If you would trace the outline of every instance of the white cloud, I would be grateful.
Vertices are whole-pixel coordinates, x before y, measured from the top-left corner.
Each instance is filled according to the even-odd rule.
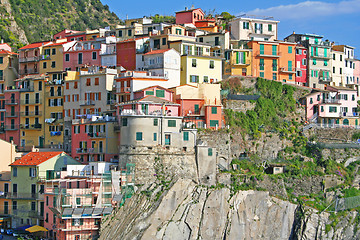
[[[268,16],[272,16],[276,19],[282,20],[287,19],[292,19],[315,18],[327,16],[341,15],[345,14],[358,13],[360,12],[360,0],[350,0],[348,1],[342,1],[335,3],[331,3],[316,1],[309,1],[301,2],[297,4],[283,5],[262,9],[258,8],[251,11],[247,12],[247,14],[261,15]]]

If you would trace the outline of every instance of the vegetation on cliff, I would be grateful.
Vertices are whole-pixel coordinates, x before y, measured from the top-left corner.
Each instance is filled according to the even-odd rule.
[[[109,6],[101,4],[100,0],[75,0],[71,1],[67,0],[37,0],[10,0],[13,15],[17,23],[25,32],[29,42],[36,42],[50,39],[52,35],[64,29],[82,30],[89,29],[94,29],[107,26],[113,26],[117,24],[119,20],[115,13],[109,11]],[[12,34],[5,30],[10,21],[0,20],[0,27],[1,35],[8,43],[8,41],[12,43],[16,42],[16,36],[10,35]],[[5,14],[4,9],[0,9],[0,15]]]

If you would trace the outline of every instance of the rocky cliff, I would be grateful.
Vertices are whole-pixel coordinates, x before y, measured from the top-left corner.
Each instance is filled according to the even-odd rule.
[[[142,186],[132,198],[127,200],[124,206],[106,218],[102,225],[100,239],[164,239],[179,240],[202,239],[300,239],[304,240],[321,239],[360,239],[360,234],[357,230],[358,224],[355,211],[344,215],[334,223],[329,213],[320,213],[310,207],[303,208],[289,202],[270,196],[268,192],[256,191],[240,191],[234,194],[227,188],[209,188],[198,185],[190,179],[180,179],[173,184],[169,190],[163,192],[159,198],[154,198],[160,190],[154,190],[153,196],[147,196],[141,193],[147,186]]]

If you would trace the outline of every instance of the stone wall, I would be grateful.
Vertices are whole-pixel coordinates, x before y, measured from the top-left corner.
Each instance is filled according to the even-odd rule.
[[[228,109],[232,109],[233,111],[246,113],[247,110],[254,110],[255,106],[256,106],[256,102],[252,101],[251,102],[247,100],[227,100],[223,102],[224,106],[224,108]]]

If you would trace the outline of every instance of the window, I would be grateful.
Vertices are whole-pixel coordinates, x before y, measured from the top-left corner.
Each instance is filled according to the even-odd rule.
[[[317,95],[317,101],[320,101],[320,95]]]
[[[36,210],[36,202],[31,202],[31,210],[34,211]]]
[[[127,118],[123,118],[121,119],[122,125],[123,126],[128,126],[128,119]]]
[[[95,78],[95,85],[99,85],[99,78]]]
[[[56,55],[56,49],[54,47],[52,50],[52,55]]]
[[[195,114],[199,114],[200,110],[199,112],[199,105],[197,104],[194,105],[194,110]]]
[[[196,67],[197,66],[197,62],[196,59],[192,59],[192,67]]]
[[[74,89],[77,89],[78,87],[78,83],[76,82],[74,82]]]
[[[277,73],[273,73],[272,81],[273,80],[277,80]]]
[[[214,69],[214,61],[212,60],[210,60],[210,67],[209,65],[210,69]]]
[[[249,22],[243,22],[243,29],[249,29]]]
[[[272,31],[272,24],[268,24],[268,31]]]
[[[157,141],[157,133],[153,133],[153,141]]]
[[[158,119],[154,119],[153,121],[153,125],[156,126],[158,126]]]
[[[324,112],[324,106],[321,106],[321,112]]]
[[[13,177],[17,177],[17,167],[14,167],[12,168],[13,172]]]
[[[341,67],[339,73],[342,74],[342,69]]]
[[[143,139],[143,133],[141,132],[136,132],[136,140],[138,141],[142,141]]]
[[[260,78],[264,78],[264,72],[260,72]]]
[[[340,61],[342,61],[342,55],[340,55]]]
[[[212,148],[208,148],[208,156],[212,156],[213,154],[213,149]]]
[[[288,53],[292,53],[292,47],[290,46],[288,46]]]
[[[12,201],[13,207],[12,208],[13,210],[17,210],[17,201]]]
[[[123,32],[122,34],[122,30],[119,30],[118,34],[120,38],[121,36],[122,38]]]
[[[217,120],[210,120],[210,127],[214,127],[219,126],[219,121]]]
[[[329,108],[329,112],[332,113],[332,112],[336,113],[337,111],[337,107],[334,107],[330,106]]]
[[[325,58],[324,62],[324,66],[328,66],[328,62]]]
[[[335,73],[335,67],[333,67],[333,73]]]
[[[0,57],[0,64],[3,64],[3,57]]]
[[[70,61],[70,56],[67,52],[67,54],[65,54],[65,61],[68,62]]]
[[[176,127],[176,120],[168,120],[168,127]]]
[[[81,199],[80,198],[76,198],[76,203],[77,205],[81,205]]]
[[[273,59],[272,62],[272,69],[273,71],[277,71],[278,70],[277,67],[277,59]]]
[[[82,64],[83,62],[83,54],[82,53],[78,53],[78,64]]]
[[[47,62],[43,62],[43,69],[46,69],[47,67]]]
[[[260,70],[264,70],[264,59],[260,59],[260,63],[259,64]]]
[[[204,76],[203,82],[208,83],[209,82],[208,77],[209,76]]]
[[[132,30],[130,28],[128,31],[128,36],[132,36]]]
[[[97,59],[97,52],[92,52],[92,59],[95,60]]]
[[[166,45],[166,41],[167,43],[166,39],[167,38],[162,38],[162,45]]]
[[[183,140],[185,141],[189,141],[189,132],[183,132]]]
[[[292,74],[289,74],[289,80],[292,80]]]
[[[92,79],[88,78],[86,80],[86,86],[91,86],[91,80]]]
[[[156,90],[156,97],[159,97],[162,98],[160,97],[164,98],[165,96],[165,90]]]
[[[211,107],[211,110],[212,114],[217,114],[217,107]]]
[[[29,168],[29,176],[31,177],[35,177],[36,175],[36,168]]]
[[[313,65],[316,65],[316,59],[313,59]]]
[[[190,82],[194,83],[198,83],[199,81],[199,76],[195,75],[190,75]]]
[[[51,63],[51,68],[55,68],[56,67],[56,63],[57,62],[53,61]]]

